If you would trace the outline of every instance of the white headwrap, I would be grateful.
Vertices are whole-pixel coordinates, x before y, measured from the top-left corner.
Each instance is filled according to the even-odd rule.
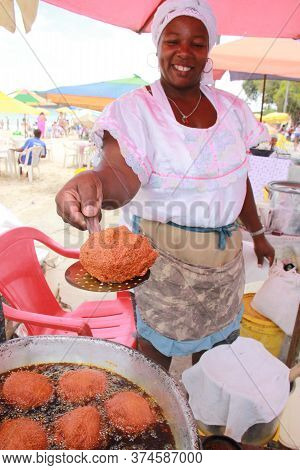
[[[166,0],[157,10],[154,17],[151,30],[154,43],[157,47],[161,35],[166,26],[175,18],[179,16],[189,16],[198,19],[206,26],[209,37],[209,49],[210,51],[217,41],[217,30],[216,19],[212,10],[212,9],[206,0]],[[209,61],[204,69],[203,77],[201,81],[202,84],[209,84],[213,83],[213,73],[211,69],[211,61]]]

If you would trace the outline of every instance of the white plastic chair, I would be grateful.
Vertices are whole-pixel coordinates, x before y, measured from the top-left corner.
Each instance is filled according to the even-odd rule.
[[[84,150],[84,158],[85,162],[83,162],[87,165],[87,169],[90,170],[93,165],[95,158],[96,156],[97,158],[98,151],[97,147],[93,144],[89,144],[91,145],[86,146]]]
[[[44,150],[45,149],[41,146],[34,146],[32,147],[27,149],[22,153],[22,157],[25,153],[25,162],[23,163],[19,163],[19,170],[18,175],[20,178],[21,174],[21,169],[28,172],[28,179],[31,184],[33,180],[33,170],[34,168],[38,170],[39,175],[40,177],[40,172],[39,168],[40,158]],[[30,156],[31,154],[32,156],[31,164],[28,164]]]
[[[8,171],[8,149],[2,148],[0,146],[0,175],[1,173],[1,163],[3,160],[4,164],[5,172],[7,175]]]
[[[15,161],[14,152],[10,150],[9,140],[6,140],[0,139],[0,174],[1,172],[1,161],[4,161],[5,173],[10,175],[11,177],[15,172],[16,174],[16,165]]]
[[[78,148],[78,146],[73,142],[65,142],[64,145],[64,167],[68,166],[67,165],[67,160],[68,158],[72,158],[72,166],[79,167]]]

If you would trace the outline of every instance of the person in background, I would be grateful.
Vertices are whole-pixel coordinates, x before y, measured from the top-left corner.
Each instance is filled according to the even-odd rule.
[[[274,152],[278,149],[277,145],[278,139],[276,135],[272,135],[271,137],[270,144],[270,150],[274,151]]]
[[[287,124],[282,124],[279,129],[279,132],[285,135],[287,127]]]
[[[70,123],[68,119],[65,119],[65,127],[66,135],[69,135],[70,133]]]
[[[300,140],[300,120],[296,125],[295,129],[294,130],[294,150],[297,150],[298,148],[298,147]]]
[[[33,131],[34,136],[26,140],[23,146],[17,149],[13,149],[14,151],[22,153],[18,160],[19,163],[25,163],[26,155],[24,152],[26,149],[31,148],[35,146],[41,146],[43,147],[43,151],[41,155],[41,159],[46,157],[46,145],[41,139],[41,133],[40,129],[34,129],[34,133]],[[32,155],[30,155],[28,162],[29,165],[31,165],[32,159]]]
[[[54,121],[51,128],[51,137],[53,138],[57,138],[61,136],[60,128],[59,127],[56,121]]]
[[[59,115],[58,124],[60,128],[61,132],[62,135],[66,136],[66,122],[64,116],[62,112],[60,112]]]
[[[45,136],[46,118],[44,113],[42,111],[38,117],[37,124],[38,129],[41,131],[41,137],[44,138]]]

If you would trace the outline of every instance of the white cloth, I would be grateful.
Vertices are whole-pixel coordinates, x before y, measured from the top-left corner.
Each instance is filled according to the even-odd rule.
[[[105,129],[118,141],[121,152],[126,162],[138,176],[142,186],[132,202],[126,206],[125,214],[137,215],[145,219],[159,221],[163,223],[171,221],[180,225],[208,227],[217,227],[227,225],[235,221],[241,211],[246,192],[246,182],[248,167],[247,148],[269,138],[265,128],[258,123],[247,105],[240,99],[226,92],[207,86],[201,86],[201,90],[213,104],[217,112],[217,122],[208,129],[189,128],[177,122],[169,102],[159,80],[151,86],[153,96],[143,87],[124,96],[107,106],[95,124],[93,138],[101,154],[103,133]]]
[[[277,158],[265,157],[261,157],[250,154],[249,159],[249,177],[253,191],[254,197],[257,202],[263,201],[264,197],[264,189],[269,182],[274,181],[287,180],[288,175],[288,171],[291,163],[290,160],[281,159]]]
[[[153,41],[157,48],[159,39],[163,31],[167,25],[169,23],[178,16],[191,16],[201,21],[206,27],[209,37],[209,49],[210,51],[217,41],[217,30],[216,19],[210,5],[204,0],[167,0],[158,8],[154,16],[151,29]],[[211,64],[209,61],[204,68],[202,82],[204,84],[214,84]]]
[[[300,274],[296,273],[296,268],[286,272],[282,262],[278,261],[271,266],[269,272],[269,276],[262,286],[252,299],[251,304],[254,309],[264,316],[270,319],[282,329],[287,335],[292,336],[298,311],[300,300]]]
[[[261,343],[253,339],[240,337],[230,345],[222,345],[205,352],[199,362],[191,368],[183,372],[182,380],[189,394],[189,402],[195,418],[207,425],[226,426],[225,434],[230,437],[240,442],[244,433],[252,426],[257,423],[268,423],[280,415],[288,399],[290,387],[289,378],[289,368],[267,351]]]

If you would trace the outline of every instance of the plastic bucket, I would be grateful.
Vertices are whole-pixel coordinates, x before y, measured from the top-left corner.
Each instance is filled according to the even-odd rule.
[[[270,353],[277,357],[279,357],[284,339],[285,333],[275,324],[270,320],[260,314],[252,307],[250,303],[255,294],[253,293],[248,293],[244,295],[244,314],[242,318],[240,330],[240,335],[243,337],[249,337],[260,341]]]

